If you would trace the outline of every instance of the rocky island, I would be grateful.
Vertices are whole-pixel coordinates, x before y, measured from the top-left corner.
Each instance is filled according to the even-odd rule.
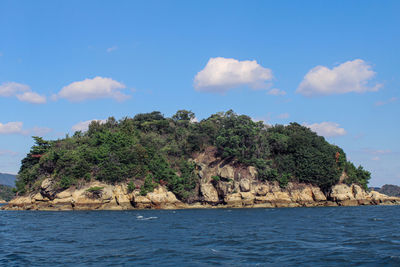
[[[50,141],[34,136],[35,144],[22,162],[16,183],[18,196],[1,208],[11,210],[85,210],[104,209],[108,210],[149,209],[270,207],[293,207],[375,205],[391,205],[400,204],[400,198],[387,196],[367,189],[370,173],[361,167],[356,167],[346,159],[344,151],[305,127],[295,123],[286,126],[280,125],[270,126],[260,122],[255,122],[248,116],[236,114],[232,111],[217,113],[197,123],[193,113],[182,109],[170,118],[166,118],[159,112],[139,114],[132,118],[125,118],[118,121],[111,117],[104,123],[93,121],[86,132],[77,132],[63,139]]]

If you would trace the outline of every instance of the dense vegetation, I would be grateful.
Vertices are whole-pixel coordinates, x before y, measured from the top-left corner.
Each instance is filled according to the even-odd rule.
[[[3,200],[7,201],[11,200],[14,196],[15,194],[12,187],[4,185],[0,185],[0,200]]]
[[[195,116],[191,111],[181,110],[170,118],[166,118],[158,111],[137,115],[133,118],[124,118],[118,121],[111,117],[104,123],[93,121],[86,132],[77,132],[61,140],[49,141],[34,136],[35,144],[22,163],[17,182],[17,190],[21,193],[38,188],[43,179],[50,176],[57,181],[60,190],[94,179],[110,183],[127,182],[129,191],[137,188],[137,181],[141,181],[140,190],[143,195],[152,190],[158,184],[164,184],[182,200],[189,199],[199,181],[195,171],[195,166],[190,160],[194,152],[201,151],[210,146],[215,146],[220,157],[227,160],[234,160],[242,164],[255,166],[258,171],[258,179],[263,180],[278,181],[283,187],[290,181],[311,183],[321,187],[325,191],[338,182],[343,171],[348,173],[347,183],[358,183],[365,188],[371,175],[361,167],[356,168],[353,164],[347,161],[345,153],[339,147],[330,144],[309,129],[296,123],[286,126],[278,125],[270,127],[260,122],[255,122],[248,116],[236,114],[232,111],[217,113],[199,122],[194,121]]]

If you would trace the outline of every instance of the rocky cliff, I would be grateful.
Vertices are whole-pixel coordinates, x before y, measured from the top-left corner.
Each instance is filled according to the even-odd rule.
[[[16,198],[1,208],[11,210],[92,210],[163,209],[201,208],[223,207],[232,208],[253,207],[257,208],[290,207],[340,206],[375,205],[395,205],[400,204],[400,198],[386,196],[375,191],[367,192],[356,184],[348,185],[341,183],[333,186],[330,192],[324,193],[317,187],[310,184],[289,182],[285,188],[281,188],[277,182],[261,181],[257,179],[257,170],[251,166],[245,166],[233,161],[225,161],[218,158],[210,150],[196,155],[193,159],[196,165],[200,182],[194,195],[185,203],[181,201],[171,192],[167,190],[165,186],[159,185],[155,190],[144,195],[140,195],[140,190],[136,189],[130,192],[126,183],[120,183],[112,185],[96,181],[73,187],[60,192],[56,188],[54,181],[50,178],[43,180],[39,190]]]

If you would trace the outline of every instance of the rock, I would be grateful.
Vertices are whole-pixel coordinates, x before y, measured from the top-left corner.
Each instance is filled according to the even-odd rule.
[[[233,191],[233,182],[229,182],[219,181],[216,184],[216,189],[218,193],[218,195],[222,198],[226,197],[225,196]]]
[[[61,192],[56,195],[56,199],[62,199],[71,198],[72,196],[71,190],[69,189],[67,190],[65,190]]]
[[[249,192],[250,190],[250,181],[247,179],[242,179],[239,184],[240,186],[241,191],[244,192]]]
[[[226,166],[222,167],[223,168],[218,167],[217,174],[219,176],[226,179],[234,180],[235,176],[234,177],[235,173],[233,167],[229,165],[224,165]]]
[[[292,202],[292,201],[291,197],[290,197],[288,192],[276,191],[274,193],[273,191],[274,200],[275,202],[280,203],[287,203]]]
[[[397,202],[395,201],[400,199],[400,198],[393,197],[389,197],[376,191],[371,191],[368,195],[367,197],[371,199],[371,201],[375,204],[381,204],[387,202],[391,202],[393,199],[393,202]]]
[[[255,190],[257,196],[265,196],[269,191],[269,186],[266,184],[262,184],[258,186],[257,186]]]
[[[54,199],[57,192],[57,189],[56,182],[50,178],[47,178],[43,180],[41,184],[40,193],[45,197],[49,198],[50,200]]]
[[[340,201],[337,203],[341,206],[358,206],[359,202],[357,200],[353,199],[348,199]]]
[[[333,186],[330,194],[330,198],[334,201],[355,200],[352,188],[345,184],[338,184],[334,186]]]
[[[292,202],[298,202],[302,203],[307,202],[312,202],[314,201],[313,197],[313,193],[311,188],[307,186],[303,187],[301,187],[297,189],[295,189],[289,190]]]
[[[177,203],[178,201],[175,195],[171,192],[167,191],[164,187],[160,186],[159,186],[152,192],[147,194],[146,196],[152,203],[156,205],[171,204]]]
[[[242,197],[240,193],[234,193],[226,196],[224,200],[227,205],[231,207],[241,207],[242,205]]]
[[[17,206],[30,205],[32,202],[32,200],[30,196],[20,196],[18,197],[17,197],[13,199],[9,202],[9,205],[13,206]]]
[[[128,193],[128,191],[126,185],[124,185],[118,184],[120,185],[115,185],[112,189],[112,194],[114,198],[117,205],[121,207],[121,209],[128,209],[132,207],[131,201],[132,199],[132,195]]]
[[[325,201],[327,200],[326,197],[320,189],[319,187],[312,186],[311,188],[313,196],[313,199],[318,202]]]
[[[33,201],[47,201],[50,200],[46,197],[42,197],[44,196],[40,193],[35,194],[32,198]]]
[[[258,173],[255,167],[253,166],[249,166],[248,169],[249,175],[250,173],[250,177],[252,180],[256,180],[257,178]]]
[[[200,190],[204,198],[204,201],[211,203],[215,203],[219,202],[218,193],[217,191],[211,183],[202,183],[200,187]]]
[[[135,195],[133,200],[134,202],[135,207],[140,209],[144,209],[151,208],[152,206],[151,199],[150,201],[147,197],[139,195]]]
[[[240,193],[242,200],[243,204],[248,206],[249,205],[253,205],[254,203],[255,197],[253,193],[249,192],[240,192]]]
[[[359,185],[353,184],[352,187],[353,194],[355,199],[358,200],[362,200],[366,199],[367,195],[367,194]]]

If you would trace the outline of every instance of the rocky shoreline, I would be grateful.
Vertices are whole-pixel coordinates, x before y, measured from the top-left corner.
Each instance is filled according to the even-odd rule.
[[[331,192],[327,197],[316,187],[311,185],[290,183],[284,190],[275,183],[262,183],[243,191],[226,195],[223,200],[218,199],[218,195],[213,196],[212,184],[202,187],[208,194],[201,202],[185,203],[178,200],[175,195],[164,187],[160,186],[145,196],[140,195],[138,190],[129,193],[126,186],[122,184],[110,185],[98,182],[89,183],[79,189],[71,188],[51,196],[45,187],[48,181],[44,180],[40,192],[26,196],[17,197],[0,209],[7,210],[50,210],[54,211],[75,210],[120,210],[143,209],[186,209],[209,208],[265,208],[288,207],[307,207],[340,206],[379,205],[400,205],[400,198],[386,196],[375,191],[367,192],[357,185],[350,185],[340,184],[333,187]],[[101,192],[95,195],[87,189],[92,188],[101,188]]]
[[[142,209],[185,209],[208,208],[261,208],[294,207],[347,206],[370,205],[400,205],[400,197],[390,197],[375,191],[367,192],[356,184],[348,185],[343,183],[344,173],[339,183],[331,188],[330,192],[324,194],[319,187],[308,184],[290,182],[283,188],[279,186],[278,182],[260,181],[257,177],[257,170],[251,166],[246,166],[233,162],[228,162],[216,157],[209,150],[194,156],[193,161],[196,165],[196,170],[199,182],[192,196],[185,202],[180,201],[173,192],[168,191],[166,186],[160,185],[145,195],[140,195],[140,187],[144,181],[135,180],[135,189],[130,192],[126,182],[113,185],[95,181],[72,187],[60,192],[55,181],[51,177],[44,179],[41,183],[40,188],[27,195],[14,198],[6,205],[0,208],[4,210],[119,210]]]

